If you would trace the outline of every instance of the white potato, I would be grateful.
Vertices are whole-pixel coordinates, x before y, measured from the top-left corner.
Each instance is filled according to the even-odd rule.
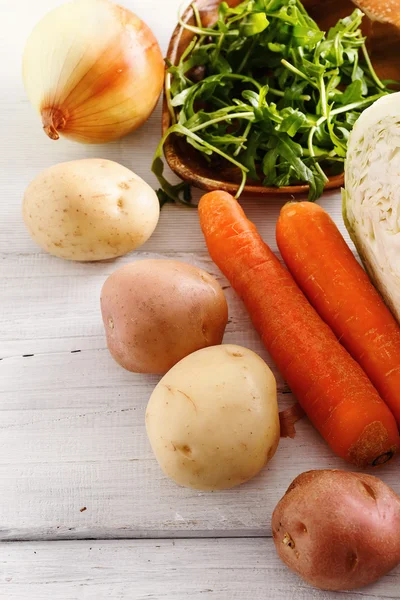
[[[102,159],[84,159],[55,165],[42,172],[31,182],[25,193],[23,207],[23,217],[29,232],[36,243],[49,253],[62,258],[79,261],[92,261],[114,258],[128,253],[147,241],[153,232],[158,222],[160,209],[158,199],[153,189],[143,180],[127,168],[115,162]]]
[[[155,455],[163,471],[178,484],[201,490],[214,490],[231,488],[253,478],[274,455],[280,439],[280,430],[275,379],[270,369],[260,357],[248,349],[234,345],[223,345],[202,349],[181,360],[164,376],[155,389],[148,403],[146,414],[146,424],[148,436]]]

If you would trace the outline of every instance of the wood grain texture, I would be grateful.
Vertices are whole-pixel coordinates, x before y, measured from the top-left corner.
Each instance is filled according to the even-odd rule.
[[[159,255],[140,253],[114,261],[95,264],[75,264],[43,255],[7,255],[0,265],[4,274],[3,305],[0,327],[4,334],[0,347],[0,482],[0,539],[32,539],[195,536],[213,535],[222,536],[270,535],[269,519],[275,504],[296,475],[311,468],[347,468],[343,462],[334,456],[305,418],[299,425],[296,440],[282,440],[278,453],[268,468],[255,480],[237,489],[211,494],[179,488],[163,476],[151,452],[143,423],[146,404],[158,377],[127,373],[112,360],[106,348],[99,306],[100,289],[105,279],[117,265]],[[264,349],[240,301],[206,254],[173,254],[216,275],[225,291],[231,313],[224,341],[249,347],[260,354],[270,365],[277,377],[280,408],[293,404],[294,399]],[[382,477],[399,492],[396,462],[380,470]],[[19,292],[28,285],[29,295]]]
[[[395,570],[375,585],[352,593],[334,593],[314,590],[287,569],[278,559],[271,539],[243,539],[187,540],[144,540],[138,541],[23,543],[4,544],[0,549],[0,600],[55,600],[184,600],[336,600],[394,600],[399,598],[400,570]]]

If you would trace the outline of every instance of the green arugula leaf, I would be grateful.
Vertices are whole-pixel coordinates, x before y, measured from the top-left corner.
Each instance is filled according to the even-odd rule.
[[[265,13],[260,12],[256,12],[249,15],[241,25],[240,28],[240,34],[246,37],[251,37],[255,35],[259,34],[265,30],[269,26],[269,21]]]
[[[277,53],[284,54],[286,48],[285,44],[278,43],[274,42],[268,42],[268,49],[272,52]]]
[[[318,43],[324,38],[324,32],[302,25],[295,25],[293,28],[293,44],[301,47],[305,46],[310,49],[315,48]]]
[[[291,137],[294,137],[299,130],[306,124],[309,122],[305,114],[298,109],[294,109],[290,107],[282,110],[281,115],[283,118],[282,122],[276,127],[276,131],[285,132]]]
[[[279,156],[279,152],[275,147],[266,153],[263,160],[262,166],[264,175],[266,175],[264,182],[264,186],[270,186],[275,184],[277,177],[277,161]]]
[[[188,87],[181,92],[175,95],[171,101],[171,105],[175,108],[184,105],[189,95],[193,93],[193,88]]]
[[[266,13],[269,18],[279,19],[283,21],[288,24],[294,25],[294,26],[301,22],[300,14],[296,5],[290,4],[286,6],[281,6],[279,10],[273,12],[267,11]]]
[[[261,138],[263,134],[259,131],[254,131],[249,137],[247,143],[247,147],[244,152],[242,156],[242,161],[246,168],[247,167],[250,178],[255,181],[259,179],[256,163],[258,160],[258,150]]]
[[[358,79],[352,82],[346,89],[342,95],[340,101],[342,105],[350,104],[354,102],[358,102],[364,100],[363,88],[362,81]]]
[[[365,79],[365,75],[363,69],[359,66],[357,66],[357,67],[353,73],[352,77],[352,81],[354,82],[359,81],[361,84],[362,95],[365,96],[368,94],[368,87],[367,83]]]
[[[287,134],[282,134],[277,140],[276,149],[282,157],[286,159],[293,167],[296,174],[301,181],[308,181],[311,177],[309,170],[301,159],[303,152],[302,146],[290,139]]]
[[[327,123],[331,139],[333,142],[335,151],[338,156],[345,158],[347,149],[347,139],[342,133],[342,138],[338,137],[335,131],[334,125],[329,119]]]

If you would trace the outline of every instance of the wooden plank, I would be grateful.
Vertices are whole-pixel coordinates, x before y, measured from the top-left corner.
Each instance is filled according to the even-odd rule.
[[[252,327],[250,319],[241,302],[226,279],[211,260],[207,254],[179,253],[164,253],[163,255],[151,253],[136,253],[118,260],[91,264],[81,263],[77,264],[48,257],[44,254],[34,255],[7,255],[0,263],[0,277],[2,281],[2,310],[0,314],[0,330],[2,334],[0,342],[0,358],[45,353],[91,349],[99,349],[103,350],[106,346],[100,308],[100,295],[102,286],[110,274],[119,267],[132,261],[153,258],[170,258],[192,264],[205,270],[216,278],[224,290],[229,306],[229,320],[227,331],[231,340],[245,336],[252,338],[257,337]],[[29,288],[29,296],[25,293]]]
[[[311,468],[343,467],[307,422],[300,423],[296,440],[284,440],[274,461],[260,477],[239,489],[211,495],[181,489],[163,477],[151,453],[144,427],[144,414],[147,401],[158,378],[128,373],[113,362],[106,348],[98,302],[101,284],[117,265],[109,262],[87,265],[63,261],[40,255],[6,255],[2,262],[4,311],[0,323],[4,337],[1,342],[0,383],[1,418],[0,433],[0,479],[2,483],[0,509],[0,539],[53,539],[60,538],[205,535],[268,535],[270,515],[277,501],[296,474]],[[217,276],[226,293],[230,308],[230,318],[225,341],[250,347],[264,357],[273,369],[278,381],[280,407],[286,408],[293,400],[253,329],[241,303],[208,256],[183,253],[172,256],[200,266]],[[389,465],[382,472],[388,482],[399,489],[393,468]],[[116,261],[118,265],[155,255],[139,254]],[[25,285],[29,287],[29,301],[20,291]]]
[[[172,258],[193,264],[208,271],[219,280],[226,294],[230,307],[230,322],[228,331],[250,331],[249,318],[243,310],[239,299],[209,257],[185,253],[179,254],[168,253],[160,254],[137,253],[114,261],[87,264],[83,263],[78,264],[51,258],[44,254],[34,255],[6,255],[0,263],[0,276],[2,280],[2,311],[0,315],[0,329],[2,333],[0,344],[0,358],[21,354],[31,354],[35,352],[82,349],[77,347],[77,338],[83,339],[84,347],[105,348],[104,332],[100,312],[100,296],[101,288],[107,277],[117,268],[134,260],[140,260],[148,258]],[[65,338],[71,340],[70,345],[64,343]],[[29,288],[29,297],[22,291]],[[89,342],[94,337],[96,341]]]
[[[195,600],[244,600],[338,600],[394,600],[400,598],[400,569],[395,570],[377,583],[364,589],[346,593],[335,593],[315,590],[289,571],[277,557],[272,540],[251,539],[181,540],[101,541],[3,544],[0,548],[0,563],[1,567],[0,600],[54,600],[114,600],[180,600],[188,598]]]
[[[306,419],[298,424],[298,436],[293,440],[283,440],[276,456],[260,476],[242,487],[230,491],[208,494],[180,488],[163,476],[151,453],[144,426],[144,414],[147,401],[158,378],[128,373],[115,364],[104,347],[85,349],[78,353],[67,351],[40,353],[31,357],[10,357],[0,362],[0,400],[1,414],[0,437],[0,539],[41,539],[103,537],[152,537],[220,535],[269,535],[271,511],[294,477],[303,471],[315,468],[346,468],[345,464],[334,456]],[[252,348],[268,360],[257,335],[250,329],[226,334],[226,341],[239,343]],[[380,470],[379,475],[399,493],[400,489],[397,473],[398,464],[393,463]],[[293,400],[278,373],[280,408],[288,406]],[[81,339],[75,338],[74,342],[79,348]],[[84,505],[88,508],[84,513],[79,512]]]

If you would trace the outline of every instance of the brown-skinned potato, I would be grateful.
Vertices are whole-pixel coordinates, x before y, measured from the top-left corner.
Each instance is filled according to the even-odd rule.
[[[66,162],[54,165],[39,173],[26,189],[23,204],[23,217],[27,228],[33,240],[44,250],[57,257],[75,261],[95,261],[115,258],[131,252],[146,242],[155,230],[158,222],[160,212],[159,203],[155,192],[147,183],[129,169],[113,161],[102,159],[91,158]]]
[[[366,474],[339,471],[322,470],[303,473],[295,479],[275,509],[272,519],[273,537],[278,554],[286,565],[314,587],[326,590],[351,590],[373,583],[400,563],[400,499],[391,488],[377,478]]]
[[[105,282],[101,295],[101,306],[108,347],[114,359],[127,370],[140,373],[164,374],[174,365],[189,354],[206,347],[221,344],[228,318],[228,308],[222,288],[214,278],[203,270],[188,264],[173,260],[149,259],[128,264],[114,272]]]

